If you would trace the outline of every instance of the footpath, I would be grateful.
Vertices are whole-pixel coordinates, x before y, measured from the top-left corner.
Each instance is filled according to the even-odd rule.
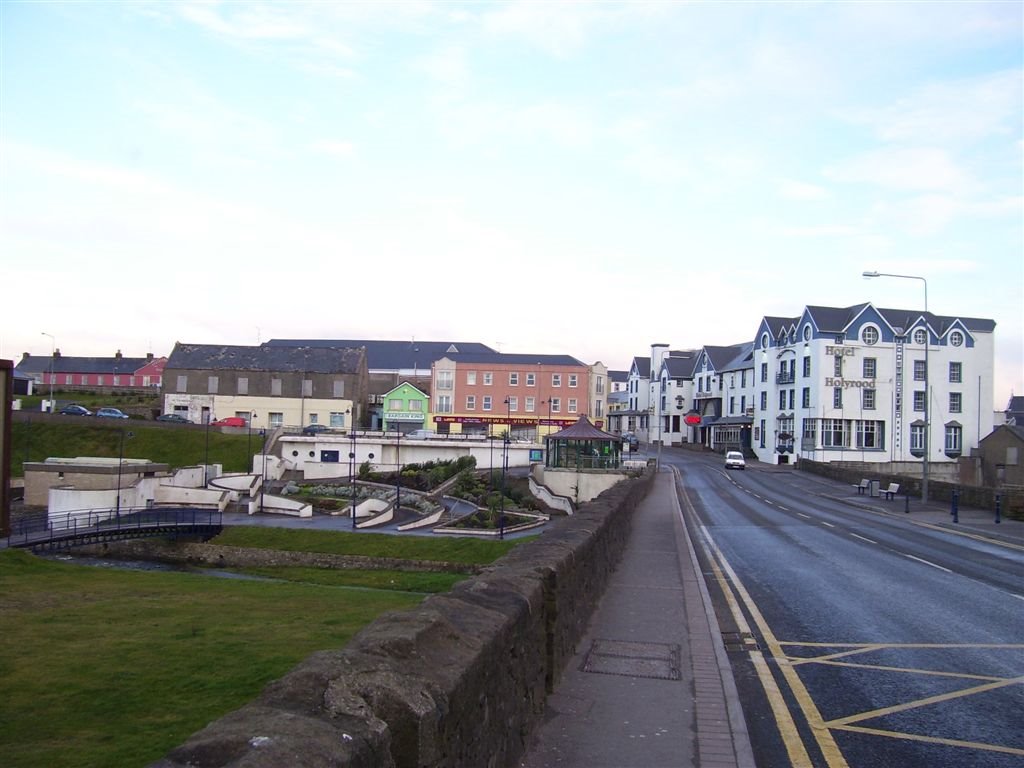
[[[547,703],[546,717],[519,768],[692,768],[754,768],[755,764],[732,673],[694,550],[684,527],[671,471],[661,471],[655,479],[650,493],[635,513],[630,540],[576,654]],[[803,474],[815,480],[818,495],[876,514],[898,517],[918,525],[949,530],[1024,547],[1024,521],[1002,518],[997,524],[994,511],[959,507],[955,523],[950,504],[909,499],[862,496],[851,485]]]
[[[547,703],[546,718],[526,756],[520,762],[521,768],[583,767],[592,768],[751,768],[755,765],[731,671],[696,556],[685,531],[671,471],[658,472],[651,490],[634,515],[630,540],[576,654]]]

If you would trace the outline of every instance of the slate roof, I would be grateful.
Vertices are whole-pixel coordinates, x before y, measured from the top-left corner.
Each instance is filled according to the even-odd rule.
[[[632,365],[637,368],[638,376],[645,378],[649,378],[651,361],[650,357],[634,357]]]
[[[548,439],[569,440],[599,440],[620,442],[622,438],[599,429],[591,423],[589,419],[586,415],[581,415],[575,424],[550,435]]]
[[[613,382],[624,383],[628,381],[629,371],[625,370],[608,370],[608,379]]]
[[[696,350],[686,351],[686,355],[678,351],[672,356],[664,358],[663,363],[663,367],[667,368],[670,377],[687,379],[693,377],[694,371],[699,354]]]
[[[493,351],[486,353],[469,353],[447,354],[442,356],[458,362],[480,364],[492,363],[497,364],[523,365],[527,366],[540,364],[549,365],[575,366],[589,368],[585,363],[569,355],[550,355],[519,353],[502,353]]]
[[[703,349],[707,354],[716,372],[725,368],[728,364],[732,362],[748,343],[744,343],[725,346],[704,346]]]
[[[995,322],[990,319],[938,315],[918,309],[896,309],[875,307],[876,311],[882,316],[891,327],[905,329],[912,327],[920,317],[925,316],[930,327],[940,337],[959,320],[968,331],[994,332]],[[809,305],[805,308],[820,332],[842,332],[860,314],[871,305],[867,302],[843,308],[826,307]]]
[[[497,353],[494,349],[484,344],[475,342],[398,340],[322,340],[271,339],[264,346],[281,347],[313,347],[346,348],[366,347],[368,369],[373,370],[397,370],[421,368],[428,371],[433,362],[447,355],[458,353]]]
[[[177,369],[192,370],[239,370],[326,373],[358,373],[365,350],[361,348],[344,348],[301,346],[272,346],[268,344],[257,346],[183,344],[179,342],[175,346],[168,360],[165,370]]]
[[[160,358],[134,357],[81,357],[60,355],[52,357],[33,356],[26,354],[16,367],[28,375],[48,373],[52,370],[57,374],[69,373],[90,374],[127,374],[132,373],[150,364]]]
[[[735,357],[719,369],[724,372],[739,370],[753,367],[753,360],[754,342],[751,341],[733,346],[739,348]]]

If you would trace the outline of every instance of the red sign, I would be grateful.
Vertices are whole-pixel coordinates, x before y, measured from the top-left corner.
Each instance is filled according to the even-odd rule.
[[[701,424],[702,420],[701,416],[696,413],[689,413],[684,417],[684,421],[686,425],[695,426]]]

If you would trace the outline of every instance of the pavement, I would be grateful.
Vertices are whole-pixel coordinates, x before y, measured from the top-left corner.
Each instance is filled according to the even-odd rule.
[[[693,545],[683,525],[672,472],[661,469],[650,492],[635,513],[629,542],[570,665],[548,699],[545,718],[519,768],[585,767],[590,768],[754,768],[755,762],[733,676]],[[1024,521],[1003,519],[996,524],[994,511],[960,507],[955,522],[949,504],[910,499],[909,510],[902,495],[893,500],[859,495],[851,485],[801,473],[801,478],[814,478],[820,495],[877,514],[898,517],[921,525],[999,540],[1015,546],[1024,546]],[[747,469],[796,472],[795,468],[771,468],[754,463]]]

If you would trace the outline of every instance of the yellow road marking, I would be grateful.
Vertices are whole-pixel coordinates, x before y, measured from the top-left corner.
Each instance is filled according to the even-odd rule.
[[[790,657],[791,663],[795,666],[800,666],[808,664],[819,664],[825,666],[829,666],[913,674],[929,676],[946,677],[971,680],[996,681],[1002,681],[1006,679],[1001,677],[966,673],[948,672],[915,668],[905,668],[882,665],[861,664],[849,662],[815,659],[803,659],[795,657]]]
[[[1012,685],[1024,683],[1024,676],[1016,678],[1004,679],[965,689],[954,691],[901,704],[860,713],[831,721],[825,724],[829,727],[838,727],[895,713],[907,711],[972,695],[1002,688]]]
[[[901,740],[916,741],[947,746],[961,747],[1013,755],[1024,755],[1024,750],[1016,748],[984,743],[966,741],[883,730],[859,726],[838,726],[836,730],[842,730],[850,732],[893,738]]]
[[[828,766],[832,768],[849,768],[847,763],[797,673],[788,662],[777,640],[752,599],[706,528],[701,527],[701,534],[713,555],[712,560],[713,567],[718,570],[720,564],[729,581],[720,581],[726,594],[734,590],[753,619],[786,680],[808,723]],[[792,723],[793,733],[788,739],[789,725],[784,733],[781,720],[779,726],[794,766],[811,765],[797,761],[793,753],[802,754],[809,762],[809,757]],[[763,686],[768,683],[761,675],[762,665],[771,679],[770,685],[778,693],[780,706],[786,706],[762,657],[759,664],[754,664]],[[696,512],[685,489],[680,487],[679,492],[686,504],[688,512],[697,520]],[[780,715],[776,713],[769,687],[765,688],[777,720]],[[793,723],[787,709],[784,716],[786,722]],[[730,610],[738,610],[730,603]]]

